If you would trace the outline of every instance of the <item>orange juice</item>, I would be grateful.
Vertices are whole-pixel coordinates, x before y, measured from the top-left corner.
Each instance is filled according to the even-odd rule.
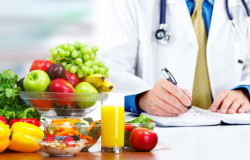
[[[124,147],[124,106],[113,106],[105,105],[101,107],[101,141],[102,147]]]

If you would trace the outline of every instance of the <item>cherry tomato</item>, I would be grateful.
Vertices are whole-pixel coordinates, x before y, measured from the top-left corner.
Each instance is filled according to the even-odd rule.
[[[131,132],[130,139],[130,143],[132,147],[133,148],[138,151],[149,151],[153,149],[156,145],[158,141],[158,137],[156,133],[148,130],[145,128],[136,128]]]
[[[134,128],[132,124],[126,124],[125,127],[125,131],[131,132]]]

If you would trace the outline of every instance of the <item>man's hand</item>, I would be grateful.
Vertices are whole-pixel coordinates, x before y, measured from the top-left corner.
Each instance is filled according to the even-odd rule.
[[[238,113],[242,113],[246,112],[250,110],[250,104],[248,98],[244,93],[243,91],[239,90],[235,90],[231,91],[227,90],[222,90],[215,99],[213,103],[210,108],[211,111],[215,112],[220,109],[220,112],[223,113],[227,113],[231,114]]]
[[[190,106],[191,104],[191,99],[189,91],[182,89],[181,89],[174,85],[170,82],[164,79],[159,79],[161,80],[158,80],[154,87],[150,90],[146,92],[141,96],[139,100],[139,104],[140,108],[148,113],[153,115],[164,116],[177,116],[184,113],[188,111],[187,107],[185,106]]]

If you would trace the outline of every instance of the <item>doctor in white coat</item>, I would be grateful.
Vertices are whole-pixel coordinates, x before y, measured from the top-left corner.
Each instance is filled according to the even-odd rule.
[[[191,105],[196,63],[199,46],[197,40],[190,13],[187,4],[187,0],[167,0],[166,8],[166,22],[168,26],[168,30],[172,32],[172,38],[167,45],[162,45],[155,37],[155,31],[159,28],[160,4],[160,0],[110,0],[105,4],[110,4],[108,9],[111,13],[106,21],[107,27],[102,27],[105,34],[105,44],[100,47],[103,52],[100,54],[100,58],[106,62],[106,65],[110,67],[110,80],[114,82],[115,87],[114,91],[121,91],[126,93],[126,95],[135,95],[133,100],[136,107],[132,107],[131,102],[127,103],[126,110],[130,110],[134,112],[144,111],[154,115],[167,116],[175,116],[187,112],[187,106]],[[207,41],[206,50],[207,68],[209,76],[212,98],[212,105],[208,108],[214,111],[220,110],[221,113],[241,113],[246,112],[250,109],[248,88],[250,90],[250,61],[246,53],[242,42],[234,27],[228,18],[225,9],[225,4],[224,0],[204,0],[212,2],[213,8]],[[240,31],[247,43],[248,51],[250,50],[250,21],[240,0],[229,0],[229,9],[235,20]],[[160,70],[165,67],[171,71],[178,83],[178,87],[163,78]],[[248,5],[250,4],[250,0],[247,0]]]

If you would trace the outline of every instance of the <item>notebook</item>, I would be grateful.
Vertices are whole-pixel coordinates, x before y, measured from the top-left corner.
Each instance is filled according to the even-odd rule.
[[[230,124],[250,124],[250,113],[246,113],[238,114],[239,113],[231,114],[222,114],[218,112],[211,112],[210,110],[206,110],[195,107],[194,107],[193,111],[189,111],[177,117],[167,117],[153,116],[146,113],[141,113],[143,114],[151,117],[154,122],[159,126],[165,127],[176,126],[207,126],[211,125]]]

